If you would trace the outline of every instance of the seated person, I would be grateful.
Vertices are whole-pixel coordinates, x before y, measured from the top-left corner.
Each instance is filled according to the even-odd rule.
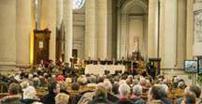
[[[68,104],[69,102],[69,97],[70,99],[69,95],[68,95],[64,93],[60,93],[56,95],[55,100],[55,104]]]
[[[60,88],[59,84],[55,83],[57,82],[53,82],[49,84],[48,87],[48,94],[44,96],[44,98],[42,100],[43,103],[46,104],[55,104],[55,96],[60,92]]]
[[[39,102],[39,99],[36,95],[36,91],[34,87],[29,85],[27,87],[23,89],[23,99],[21,99],[21,102],[24,104],[31,104],[35,102]]]
[[[190,95],[191,94],[195,96],[196,98],[196,103],[199,104],[197,103],[201,102],[200,95],[201,95],[201,91],[200,87],[199,87],[195,85],[190,85],[192,86],[187,86],[184,90],[184,95]],[[178,98],[180,99],[177,99],[176,103],[179,104],[181,104],[183,100],[183,98]]]
[[[105,88],[104,89],[103,85],[98,85],[96,90],[95,93],[94,97],[93,97],[92,101],[91,101],[87,104],[101,104],[99,103],[104,104],[112,104],[107,98],[107,92]]]
[[[115,103],[117,104],[133,104],[131,100],[130,102],[129,96],[130,92],[130,87],[125,83],[121,84],[119,87],[119,91],[120,97],[118,102]]]
[[[146,102],[141,98],[142,92],[142,85],[141,87],[138,83],[137,85],[133,86],[133,92],[131,97],[131,101],[135,104],[146,104]]]
[[[21,104],[20,100],[21,98],[21,88],[19,84],[17,83],[11,83],[9,86],[8,91],[9,95],[4,97],[0,100],[0,104]]]
[[[163,94],[159,91],[161,88],[161,86],[159,85],[155,85],[151,88],[150,89],[148,93],[148,104],[164,104],[161,100],[161,95]]]
[[[161,84],[160,88],[161,86],[161,89],[159,90],[161,94],[161,101],[165,104],[172,104],[172,103],[170,99],[168,99],[168,86],[165,84]]]
[[[115,96],[112,92],[112,85],[109,79],[105,79],[103,82],[103,87],[106,89],[107,93],[107,99],[113,103],[117,102],[119,100],[118,97]]]
[[[183,99],[181,104],[197,104],[196,101],[196,96],[195,96],[192,94],[186,94]]]

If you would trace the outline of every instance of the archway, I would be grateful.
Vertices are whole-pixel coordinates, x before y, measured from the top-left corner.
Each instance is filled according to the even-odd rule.
[[[140,52],[142,56],[146,57],[147,55],[147,33],[148,21],[148,17],[147,13],[148,11],[147,6],[148,8],[148,4],[147,0],[142,1],[138,0],[131,0],[127,1],[127,0],[119,7],[118,14],[118,37],[117,42],[118,40],[118,47],[117,45],[118,51],[118,58],[125,57],[129,58],[131,57],[133,52],[139,51]]]

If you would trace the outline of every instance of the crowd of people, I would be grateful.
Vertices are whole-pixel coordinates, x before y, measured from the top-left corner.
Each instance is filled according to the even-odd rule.
[[[0,104],[200,104],[201,102],[200,98],[201,92],[201,87],[194,85],[186,85],[185,81],[181,78],[179,76],[175,76],[171,78],[167,78],[162,75],[160,75],[153,79],[152,77],[145,75],[132,75],[126,72],[122,73],[118,72],[114,74],[105,73],[103,76],[88,74],[87,75],[79,73],[70,67],[66,64],[62,66],[56,66],[53,64],[51,64],[46,67],[40,65],[33,70],[21,70],[15,73],[11,73],[10,75],[0,75],[0,84],[4,86],[1,93],[6,93],[8,94],[0,99]],[[46,91],[43,94],[39,96],[39,90],[37,90],[42,88]],[[87,87],[91,88],[91,90],[86,90],[82,91],[79,89]],[[72,90],[78,92],[73,94],[72,95]]]

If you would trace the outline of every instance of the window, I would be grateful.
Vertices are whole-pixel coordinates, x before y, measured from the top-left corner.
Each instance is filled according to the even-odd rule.
[[[85,0],[73,0],[73,9],[78,9],[82,8],[85,2]]]

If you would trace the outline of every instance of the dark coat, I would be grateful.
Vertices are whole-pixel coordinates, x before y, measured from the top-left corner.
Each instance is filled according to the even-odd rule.
[[[118,101],[120,99],[114,95],[110,93],[107,93],[107,99],[110,101],[114,103]]]
[[[50,93],[46,95],[45,95],[42,100],[43,103],[46,104],[55,104],[55,98],[56,94],[54,93]]]
[[[113,104],[108,100],[106,100],[108,99],[101,96],[99,97],[94,97],[93,100],[88,103],[89,104]]]
[[[165,104],[172,104],[172,101],[167,98],[162,98],[161,101]]]
[[[32,99],[22,99],[21,102],[23,104],[31,104],[35,102],[38,102],[38,100]]]
[[[141,98],[133,98],[130,100],[134,103],[132,104],[146,104],[146,102]]]
[[[115,103],[118,104],[133,104],[131,100],[123,98],[121,98],[121,100],[120,98],[118,102]]]

